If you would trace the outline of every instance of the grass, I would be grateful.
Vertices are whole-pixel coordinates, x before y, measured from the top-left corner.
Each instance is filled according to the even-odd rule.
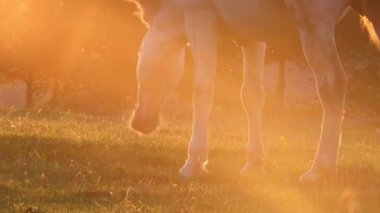
[[[337,182],[329,185],[305,186],[297,184],[297,177],[307,169],[311,162],[316,148],[319,135],[320,116],[291,116],[279,119],[274,117],[265,119],[263,134],[268,150],[268,154],[265,162],[266,176],[247,179],[239,179],[239,170],[245,160],[246,129],[244,116],[241,112],[225,116],[217,110],[213,113],[210,134],[210,143],[211,147],[209,169],[218,175],[218,178],[206,180],[184,181],[177,177],[177,172],[186,158],[187,143],[190,136],[191,119],[187,116],[167,118],[163,123],[160,130],[149,136],[139,137],[127,128],[127,120],[122,117],[96,117],[73,113],[37,111],[33,112],[15,111],[2,111],[0,118],[0,212],[357,212],[380,212],[380,117],[350,117],[346,119],[340,156],[340,173]]]

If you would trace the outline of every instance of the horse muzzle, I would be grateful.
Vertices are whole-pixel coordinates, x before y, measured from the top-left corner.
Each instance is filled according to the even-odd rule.
[[[158,116],[152,117],[144,116],[138,113],[136,110],[132,116],[132,117],[130,125],[132,129],[140,133],[145,134],[149,134],[156,130],[159,124],[159,118]]]

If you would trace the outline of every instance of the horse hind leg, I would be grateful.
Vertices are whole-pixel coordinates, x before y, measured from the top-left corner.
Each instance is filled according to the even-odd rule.
[[[262,163],[264,156],[265,148],[262,142],[261,131],[262,112],[264,105],[264,95],[263,76],[266,44],[263,42],[253,42],[243,47],[244,65],[244,80],[242,88],[242,103],[246,111],[248,118],[249,136],[247,149],[248,153],[248,156],[246,164],[241,171],[241,176],[248,176],[256,172],[262,172]]]
[[[323,109],[323,117],[322,128],[319,146],[313,164],[307,173],[300,177],[300,182],[316,182],[321,180],[328,176],[336,174],[337,158],[341,137],[341,128],[343,119],[347,81],[347,77],[339,57],[334,38],[334,31],[335,26],[326,24],[318,26],[314,29],[310,30],[306,29],[300,29],[301,39],[304,53],[316,77],[318,92]]]

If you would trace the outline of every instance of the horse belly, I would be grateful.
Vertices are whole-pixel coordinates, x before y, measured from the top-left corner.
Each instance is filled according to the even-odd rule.
[[[297,32],[293,18],[287,9],[283,0],[213,0],[214,4],[224,23],[229,34],[233,36],[233,38],[239,41],[256,40],[272,42],[280,42],[288,40],[296,36]]]

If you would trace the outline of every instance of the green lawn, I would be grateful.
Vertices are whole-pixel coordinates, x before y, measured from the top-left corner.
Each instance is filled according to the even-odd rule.
[[[297,116],[278,119],[273,117],[265,119],[263,136],[268,149],[268,153],[265,163],[266,176],[247,179],[239,179],[239,171],[245,160],[246,128],[244,115],[240,112],[223,117],[221,112],[213,112],[210,139],[211,147],[209,169],[219,176],[206,180],[184,181],[177,177],[177,172],[186,158],[187,143],[190,136],[191,121],[189,117],[172,116],[164,121],[159,131],[150,136],[139,137],[127,128],[127,118],[115,117],[96,117],[72,113],[56,112],[38,112],[2,111],[0,118],[0,212],[156,212],[346,212],[350,210],[361,212],[380,212],[380,118],[350,117],[346,119],[340,156],[340,173],[336,184],[313,186],[304,186],[297,183],[297,177],[309,167],[314,154],[319,136],[320,116]]]

